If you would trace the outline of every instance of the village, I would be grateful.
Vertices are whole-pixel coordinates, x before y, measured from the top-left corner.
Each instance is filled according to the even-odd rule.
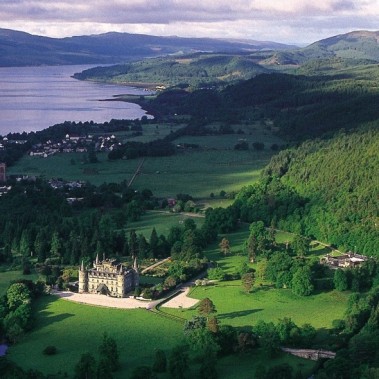
[[[94,147],[94,152],[109,152],[122,143],[113,135],[106,135],[94,136],[96,135],[78,136],[68,134],[59,142],[53,142],[49,140],[44,143],[40,143],[33,145],[29,153],[30,156],[47,158],[58,153],[86,153],[90,147]]]

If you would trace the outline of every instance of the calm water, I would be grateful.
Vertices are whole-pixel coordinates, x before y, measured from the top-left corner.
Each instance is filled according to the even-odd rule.
[[[0,135],[5,135],[10,132],[35,131],[44,129],[52,125],[66,121],[86,121],[103,122],[112,119],[134,119],[142,117],[146,113],[138,105],[119,101],[98,101],[100,100],[111,99],[114,95],[125,94],[147,94],[144,90],[130,87],[95,83],[79,81],[70,77],[75,73],[80,72],[90,66],[47,66],[45,67],[24,67],[0,68]]]

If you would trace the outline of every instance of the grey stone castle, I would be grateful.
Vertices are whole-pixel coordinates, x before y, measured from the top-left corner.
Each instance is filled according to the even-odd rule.
[[[102,294],[114,297],[122,298],[139,286],[139,276],[136,256],[134,259],[134,263],[132,268],[128,268],[121,264],[114,259],[105,259],[101,262],[97,256],[92,268],[86,269],[82,261],[82,263],[79,269],[79,287],[78,292],[81,293]]]

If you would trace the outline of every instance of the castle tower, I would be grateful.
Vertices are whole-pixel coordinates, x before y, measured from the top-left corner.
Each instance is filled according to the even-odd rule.
[[[133,268],[134,273],[133,271],[134,277],[133,275],[134,282],[133,284],[134,288],[140,287],[139,286],[139,274],[137,258],[136,256],[134,257]]]
[[[124,297],[125,295],[125,277],[123,271],[122,265],[121,264],[120,271],[117,275],[117,297]]]
[[[6,164],[4,163],[0,163],[0,182],[2,182],[2,183],[6,182]]]
[[[84,267],[84,263],[82,260],[82,263],[79,269],[79,285],[78,292],[81,293],[88,292],[88,275],[87,271]]]

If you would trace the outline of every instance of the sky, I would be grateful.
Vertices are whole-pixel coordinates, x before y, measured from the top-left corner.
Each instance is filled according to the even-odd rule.
[[[355,30],[379,30],[379,0],[198,0],[0,0],[0,27],[23,31],[33,34],[52,37],[66,37],[76,35],[98,34],[111,31],[146,34],[164,36],[226,38],[273,41],[284,43],[307,44],[321,39]]]

